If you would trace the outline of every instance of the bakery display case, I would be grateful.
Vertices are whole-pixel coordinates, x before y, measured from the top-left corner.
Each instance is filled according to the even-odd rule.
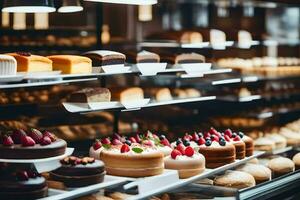
[[[242,1],[220,0],[142,0],[138,1],[108,0],[59,0],[39,1],[5,0],[0,2],[1,13],[0,44],[0,198],[21,199],[26,195],[26,199],[60,200],[69,199],[220,199],[299,199],[300,173],[300,90],[299,86],[300,68],[300,3],[286,0],[256,0]]]

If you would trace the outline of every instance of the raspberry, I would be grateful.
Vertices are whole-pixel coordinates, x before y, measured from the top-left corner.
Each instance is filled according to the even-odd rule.
[[[123,144],[120,151],[122,152],[120,153],[125,153],[130,151],[130,147],[126,144]]]
[[[199,135],[195,132],[192,136],[192,140],[194,141],[198,141],[199,139]]]
[[[225,130],[224,134],[230,137],[231,139],[232,135],[232,131],[230,129],[226,129],[228,130]]]
[[[202,136],[198,141],[198,145],[201,145],[205,144],[205,140]]]
[[[194,154],[194,149],[193,148],[189,146],[189,148],[188,146],[185,150],[185,155],[189,157],[192,157]]]
[[[161,139],[161,144],[165,146],[169,146],[170,148],[170,143],[169,142],[166,138],[162,140]]]
[[[171,156],[173,159],[176,159],[176,157],[182,155],[181,152],[175,149],[173,151],[172,149]]]
[[[179,144],[178,146],[177,144],[176,150],[178,150],[183,156],[185,153],[185,146],[183,144]]]

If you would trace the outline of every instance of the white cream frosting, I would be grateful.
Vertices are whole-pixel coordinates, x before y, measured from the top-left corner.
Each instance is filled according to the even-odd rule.
[[[164,153],[164,156],[167,156],[171,154],[172,150],[172,148],[168,146],[164,146],[162,147],[158,147],[158,150]]]
[[[91,146],[89,152],[89,156],[98,160],[100,160],[100,155],[101,151],[105,148],[102,147],[96,150],[92,147],[94,146]]]
[[[106,50],[97,50],[93,51],[89,51],[84,54],[97,54],[104,57],[104,56],[115,55],[120,55],[125,57],[125,55],[119,52],[112,51]]]

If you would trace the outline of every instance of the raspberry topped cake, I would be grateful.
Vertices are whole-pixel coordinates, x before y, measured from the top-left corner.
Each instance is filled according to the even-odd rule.
[[[182,179],[191,177],[201,173],[205,170],[205,159],[203,155],[197,152],[190,146],[185,147],[185,146],[181,143],[177,145],[176,149],[173,149],[170,156],[165,157],[164,161],[166,170],[167,169],[171,169],[178,170],[179,176]]]
[[[231,139],[231,143],[235,146],[236,154],[236,159],[241,159],[245,158],[246,154],[246,145],[244,141],[241,138],[244,136],[243,133],[239,132],[240,133],[233,133],[230,129],[226,129],[228,130],[225,130],[224,135],[228,137],[226,137],[229,142],[228,138],[229,137]]]
[[[113,144],[105,145],[103,150],[101,150],[100,155],[100,159],[105,163],[105,167],[107,174],[112,175],[118,176],[133,177],[144,177],[157,175],[163,173],[164,167],[164,154],[160,151],[154,146],[149,146],[142,144],[127,142],[124,144],[119,144],[115,145]]]
[[[30,200],[33,199],[38,199],[47,196],[48,189],[45,178],[41,177],[37,172],[31,169],[27,169],[19,168],[14,166],[1,163],[0,170],[0,197],[6,199],[22,200],[25,197]]]
[[[103,162],[90,157],[85,157],[81,158],[73,156],[69,156],[62,160],[61,161],[62,166],[54,171],[50,173],[51,180],[52,179],[56,181],[63,182],[66,187],[82,187],[103,182],[105,173],[104,167],[104,163]]]
[[[5,159],[36,159],[52,157],[58,156],[64,154],[67,146],[67,143],[63,140],[58,138],[53,134],[48,131],[44,131],[42,132],[37,129],[32,129],[27,132],[21,129],[19,129],[12,132],[8,132],[1,135],[0,148],[0,158]]]
[[[210,131],[203,134],[203,137],[199,138],[198,144],[199,146],[199,153],[203,154],[206,160],[206,167],[209,168],[216,168],[231,163],[235,161],[236,155],[235,147],[230,141],[226,141],[229,139],[225,135],[218,132],[214,129],[211,129]]]

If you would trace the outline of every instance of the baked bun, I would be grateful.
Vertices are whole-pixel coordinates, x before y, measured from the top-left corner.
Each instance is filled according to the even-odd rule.
[[[255,180],[253,176],[245,172],[239,171],[227,171],[224,175],[218,176],[214,179],[214,185],[228,187],[240,189],[250,187],[255,186]]]
[[[294,171],[295,169],[295,165],[293,161],[287,158],[283,157],[278,157],[273,159],[268,162],[267,166],[272,170],[274,177],[278,177],[283,175]]]
[[[297,153],[295,156],[294,154],[293,161],[295,165],[296,169],[300,169],[300,153]]]
[[[236,170],[245,172],[251,174],[254,178],[256,182],[256,184],[263,183],[261,182],[269,181],[271,178],[272,173],[270,169],[262,165],[257,164],[253,164],[249,163],[237,168]]]

